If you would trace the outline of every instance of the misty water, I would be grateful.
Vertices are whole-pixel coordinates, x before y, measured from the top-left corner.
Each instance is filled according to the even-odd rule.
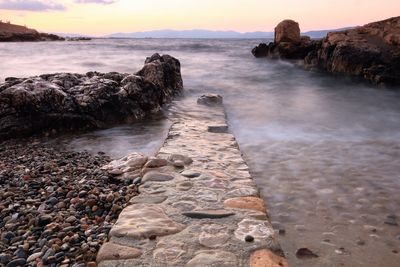
[[[185,92],[183,97],[174,101],[163,113],[144,122],[131,125],[125,125],[78,135],[65,136],[53,142],[73,149],[85,149],[95,153],[101,150],[116,158],[134,150],[153,155],[162,143],[170,123],[168,119],[182,112],[197,112],[191,103],[193,99],[205,92],[219,93],[223,96],[231,130],[235,135],[259,187],[268,205],[268,211],[276,230],[282,229],[278,237],[291,266],[399,266],[400,228],[396,223],[400,208],[400,88],[388,89],[375,87],[361,81],[302,70],[291,63],[254,58],[249,51],[262,40],[178,40],[143,39],[139,40],[95,40],[88,42],[22,43],[0,44],[0,81],[9,76],[19,77],[52,72],[114,71],[132,73],[142,68],[145,57],[155,52],[172,54],[181,61]],[[295,252],[300,247],[306,247],[318,254],[319,258],[307,259],[296,259]]]

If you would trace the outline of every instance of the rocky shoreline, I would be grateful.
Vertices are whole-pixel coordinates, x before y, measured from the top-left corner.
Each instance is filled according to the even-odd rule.
[[[286,20],[279,23],[275,29],[275,41],[268,44],[262,43],[255,47],[252,52],[255,57],[259,57],[278,58],[292,60],[300,60],[302,65],[308,69],[316,69],[325,71],[331,73],[360,77],[373,83],[392,86],[400,84],[400,17],[395,17],[385,20],[367,24],[363,26],[341,31],[328,33],[326,37],[321,40],[312,40],[306,36],[300,36],[300,31],[299,24],[292,20]]]
[[[0,156],[0,265],[9,267],[16,266],[95,266],[95,260],[98,249],[106,240],[111,227],[117,219],[120,212],[127,204],[130,199],[137,194],[137,186],[128,180],[124,183],[115,179],[99,167],[109,162],[110,158],[101,153],[93,156],[85,152],[71,152],[58,149],[30,140],[12,140],[1,143]]]
[[[27,78],[6,78],[5,83],[0,84],[0,141],[11,138],[28,136],[44,133],[48,134],[83,129],[101,128],[111,124],[133,122],[139,120],[152,113],[159,111],[161,106],[183,91],[183,85],[179,60],[167,55],[156,54],[146,59],[144,67],[135,74],[119,73],[114,72],[108,73],[89,72],[85,74],[65,73],[48,74]]]
[[[5,23],[0,21],[0,42],[21,42],[44,41],[64,41],[65,38],[55,35],[56,34],[41,33],[33,29],[28,28],[24,26],[17,25],[9,23]]]

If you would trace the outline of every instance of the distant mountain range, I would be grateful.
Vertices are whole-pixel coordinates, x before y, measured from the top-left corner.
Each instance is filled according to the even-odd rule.
[[[138,32],[124,33],[115,33],[103,36],[97,38],[192,38],[215,39],[221,38],[222,39],[269,39],[274,38],[274,32],[265,32],[259,31],[242,33],[234,31],[216,31],[200,29],[188,30],[174,30],[167,29],[163,30],[158,30]],[[312,38],[321,38],[325,37],[328,32],[339,31],[353,28],[351,27],[346,27],[348,28],[343,28],[331,30],[322,30],[303,32],[302,35],[306,35]],[[96,38],[96,37],[88,35],[81,34],[67,33],[53,33],[59,36],[66,37],[89,37]]]
[[[106,38],[206,38],[204,39],[211,38],[209,39],[218,38],[246,39],[257,39],[274,38],[274,32],[265,32],[259,31],[242,33],[234,31],[215,31],[199,29],[191,30],[171,30],[168,29],[164,30],[159,30],[139,32],[125,33],[116,33],[104,36]],[[302,33],[302,35],[307,35],[313,38],[321,38],[325,37],[328,32],[345,30],[350,28],[344,28],[332,30],[328,30],[310,31]]]

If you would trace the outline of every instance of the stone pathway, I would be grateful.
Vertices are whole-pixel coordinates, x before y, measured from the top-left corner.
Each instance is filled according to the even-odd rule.
[[[263,267],[287,266],[287,260],[281,257],[282,253],[266,213],[266,207],[249,173],[248,167],[242,158],[240,151],[233,135],[229,133],[221,98],[214,95],[202,96],[198,101],[196,116],[192,114],[183,114],[173,123],[166,141],[155,158],[150,158],[134,153],[104,167],[119,179],[131,179],[135,183],[141,179],[140,194],[130,200],[131,205],[122,211],[117,222],[110,231],[109,242],[102,246],[96,259],[100,267],[117,266],[176,266],[201,267],[208,266],[223,267],[240,266]]]

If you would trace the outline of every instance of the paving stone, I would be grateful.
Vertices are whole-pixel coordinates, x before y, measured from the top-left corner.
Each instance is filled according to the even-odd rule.
[[[197,206],[197,203],[193,201],[179,201],[172,204],[173,207],[182,211],[190,211],[194,210]]]
[[[149,238],[151,236],[163,236],[173,234],[179,232],[184,229],[184,226],[170,219],[164,212],[162,208],[155,204],[134,204],[125,208],[121,213],[116,223],[110,231],[110,236],[121,237],[127,237],[137,239]]]
[[[187,252],[184,248],[184,243],[182,242],[176,241],[172,241],[160,240],[157,244],[155,249],[153,253],[153,257],[156,262],[161,265],[176,266],[178,266],[174,264]]]
[[[158,204],[163,202],[169,197],[165,196],[159,196],[157,195],[153,196],[143,195],[139,195],[134,197],[130,200],[131,205],[132,204],[137,204],[141,203],[148,204]]]
[[[150,171],[145,174],[142,179],[142,183],[144,183],[150,181],[162,182],[167,181],[173,180],[174,178],[172,175],[164,173],[162,173],[154,171]]]
[[[228,210],[195,210],[197,211],[187,212],[183,212],[182,214],[190,218],[201,219],[209,218],[211,219],[215,219],[227,217],[234,215],[235,213],[227,211]]]
[[[177,190],[182,191],[186,191],[190,190],[193,186],[193,183],[189,181],[182,181],[184,182],[180,182],[176,184],[176,186]]]
[[[238,224],[238,227],[234,233],[236,238],[244,241],[246,236],[250,235],[254,237],[255,241],[264,241],[273,237],[274,233],[272,227],[268,225],[266,221],[262,220],[244,219]]]
[[[99,251],[96,260],[98,264],[102,261],[113,260],[120,260],[137,258],[137,257],[141,256],[142,252],[141,250],[133,247],[124,246],[120,245],[110,242],[104,244],[103,245]]]
[[[225,198],[243,197],[248,196],[257,196],[259,195],[258,190],[253,187],[245,187],[236,189],[230,191],[225,194]]]
[[[199,172],[194,171],[190,170],[186,170],[184,171],[180,174],[188,178],[195,178],[201,175],[201,173]]]
[[[183,155],[177,154],[173,154],[168,157],[168,159],[169,161],[174,162],[180,161],[184,163],[184,165],[190,165],[193,161],[190,157]]]
[[[238,261],[236,256],[232,253],[224,251],[216,250],[207,250],[205,251],[199,251],[194,258],[193,258],[187,263],[186,267],[237,267],[238,265]]]
[[[166,159],[151,157],[144,166],[144,168],[156,168],[166,166],[168,165],[168,161]]]
[[[255,251],[251,254],[250,261],[250,267],[288,267],[288,263],[286,259],[273,253],[273,252],[268,249],[263,249]]]
[[[216,224],[207,224],[203,226],[202,227],[202,231],[199,236],[199,243],[203,245],[204,246],[211,248],[216,248],[220,247],[226,243],[230,238],[230,236],[227,227],[222,225]]]
[[[255,197],[236,197],[238,198],[233,198],[225,200],[224,202],[225,206],[232,208],[243,209],[248,209],[262,212],[266,212],[266,208],[263,200],[259,198]]]

